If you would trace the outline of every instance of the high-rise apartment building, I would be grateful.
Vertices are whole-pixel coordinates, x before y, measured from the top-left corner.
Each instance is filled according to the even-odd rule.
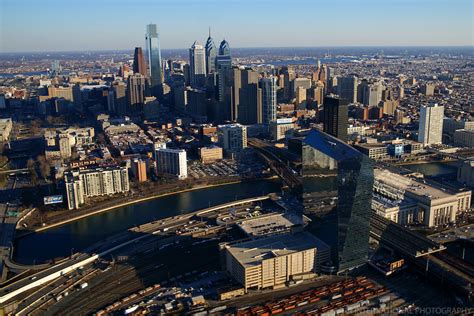
[[[85,202],[86,198],[105,195],[110,195],[127,192],[129,191],[128,169],[124,167],[109,167],[105,168],[98,168],[74,171],[72,171],[65,173],[65,183],[69,209],[77,209]]]
[[[187,179],[187,159],[186,150],[182,149],[155,148],[155,158],[156,170],[158,174],[168,174],[176,176],[180,179]]]
[[[306,214],[313,214],[319,218],[313,232],[319,238],[331,247],[332,264],[326,264],[324,268],[325,272],[332,272],[341,273],[365,264],[368,257],[372,192],[374,179],[373,163],[371,159],[339,139],[313,128],[305,139],[302,156],[303,170],[303,201]]]
[[[149,75],[151,86],[151,93],[160,100],[163,94],[163,78],[162,69],[161,52],[159,35],[157,31],[157,27],[156,24],[148,24],[146,31],[146,46],[147,62],[149,69]]]
[[[418,136],[418,140],[424,146],[442,143],[443,121],[444,115],[444,107],[437,104],[430,104],[421,106],[420,111],[420,116]]]
[[[131,163],[131,168],[132,174],[136,181],[139,182],[145,182],[147,179],[147,165],[146,161],[139,159],[134,159]]]
[[[235,153],[244,150],[247,146],[247,130],[245,126],[238,124],[228,124],[226,125],[222,125],[218,126],[218,137],[220,146],[227,152],[231,153]]]
[[[348,114],[348,105],[346,100],[336,96],[332,95],[324,98],[324,108],[323,127],[325,132],[336,137],[345,142],[347,141]]]
[[[206,53],[204,47],[196,40],[189,50],[190,68],[190,76],[191,86],[196,87],[204,87],[206,82]]]

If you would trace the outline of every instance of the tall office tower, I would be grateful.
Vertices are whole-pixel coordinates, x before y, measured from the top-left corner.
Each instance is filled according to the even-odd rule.
[[[423,146],[442,143],[443,122],[444,114],[444,106],[439,106],[438,104],[422,105],[420,111],[419,132],[418,137],[418,141],[423,144]]]
[[[224,39],[220,44],[217,57],[216,55],[216,71],[218,75],[217,81],[218,83],[218,93],[217,98],[221,103],[222,111],[218,111],[221,113],[221,120],[236,120],[236,113],[232,113],[232,88],[233,82],[232,59],[230,53],[230,48],[229,43]]]
[[[324,92],[324,84],[320,82],[318,82],[314,88],[313,91],[313,95],[312,97],[313,101],[316,101],[317,105],[320,106],[323,104]]]
[[[291,90],[293,83],[293,81],[296,77],[294,70],[284,67],[282,68],[283,80],[283,90],[283,96],[285,100],[290,100],[292,96],[292,90]]]
[[[121,116],[122,116],[126,115],[127,107],[127,85],[123,82],[117,82],[119,81],[112,83],[112,88],[114,100],[114,106],[115,114]]]
[[[216,70],[218,73],[218,99],[222,102],[225,94],[224,89],[225,91],[226,76],[229,71],[228,70],[232,68],[232,61],[230,53],[230,47],[227,41],[223,40],[220,45],[218,53],[216,57]]]
[[[307,100],[306,95],[307,97],[307,92],[305,88],[301,86],[299,86],[296,91],[296,102],[295,100],[296,109],[306,109],[307,102],[306,102]]]
[[[302,87],[307,90],[308,89],[310,89],[312,85],[311,79],[309,78],[295,78],[292,86],[293,87],[292,92],[292,98],[294,98],[296,97],[296,93],[299,87]]]
[[[258,87],[259,76],[258,72],[248,69],[234,69],[234,80],[232,104],[233,110],[236,114],[237,122],[247,125],[254,124],[262,124],[262,90]]]
[[[206,74],[208,75],[215,72],[216,70],[216,63],[217,49],[214,42],[212,37],[211,36],[210,27],[209,29],[209,35],[205,46],[206,66]]]
[[[372,160],[352,147],[340,140],[323,132],[313,129],[306,138],[303,147],[302,161],[303,165],[303,202],[306,214],[313,214],[321,220],[316,221],[313,233],[331,247],[331,253],[332,263],[322,265],[322,271],[340,274],[365,264],[368,257],[372,192],[374,177]],[[318,175],[325,175],[319,178]]]
[[[262,90],[262,107],[263,113],[262,124],[269,125],[271,121],[276,120],[277,103],[277,99],[276,95],[277,91],[277,79],[274,75],[269,77],[263,78],[260,81],[260,86]]]
[[[160,42],[156,24],[147,24],[146,37],[147,62],[149,69],[149,75],[151,86],[151,91],[152,95],[160,99],[163,94],[163,81],[161,55]]]
[[[134,55],[133,68],[133,72],[135,73],[139,73],[146,77],[147,75],[147,68],[142,49],[141,47],[136,47],[135,50]]]
[[[229,124],[225,125],[218,125],[218,141],[220,145],[226,152],[230,153],[234,153],[239,152],[243,150],[247,147],[247,131],[245,126],[238,124]]]
[[[323,122],[324,132],[325,132],[340,139],[341,141],[346,142],[347,140],[348,116],[348,104],[346,100],[336,96],[328,96],[324,98],[324,115]]]
[[[353,76],[348,76],[350,77],[338,77],[337,82],[337,94],[342,98],[347,100],[351,103],[353,103],[357,102],[357,90],[358,82],[357,77]]]
[[[380,82],[368,83],[364,80],[361,85],[362,98],[361,102],[365,105],[373,106],[378,105],[382,98],[382,86]]]
[[[196,87],[204,87],[206,82],[206,60],[205,51],[204,47],[196,41],[189,50],[190,68],[190,72],[191,86]]]
[[[128,77],[128,85],[127,90],[129,105],[129,109],[131,113],[137,113],[142,111],[145,100],[146,77],[138,73]]]
[[[83,97],[80,84],[75,84],[72,88],[73,102],[74,108],[76,111],[80,113],[84,112],[84,108]]]
[[[185,149],[175,149],[157,148],[155,151],[155,157],[156,169],[157,173],[161,173],[174,175],[181,179],[187,178],[187,157]]]

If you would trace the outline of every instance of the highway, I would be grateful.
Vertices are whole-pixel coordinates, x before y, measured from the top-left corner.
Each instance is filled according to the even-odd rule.
[[[292,189],[297,191],[301,189],[302,183],[301,179],[296,172],[283,162],[281,158],[276,154],[276,148],[262,140],[254,138],[250,138],[248,141],[248,145],[256,149],[261,156],[267,163],[272,170],[274,172]]]
[[[112,254],[121,249],[128,246],[133,245],[132,250],[138,243],[143,244],[152,241],[156,241],[156,236],[159,235],[165,236],[172,233],[179,227],[187,223],[191,218],[227,209],[233,206],[268,199],[268,195],[259,197],[252,198],[228,203],[221,205],[190,213],[159,220],[139,226],[133,227],[122,233],[115,235],[88,248],[79,253],[74,254],[61,263],[7,285],[0,290],[0,304],[15,301],[17,296],[29,290],[40,286],[70,272],[76,271],[80,267],[92,263],[101,257]]]

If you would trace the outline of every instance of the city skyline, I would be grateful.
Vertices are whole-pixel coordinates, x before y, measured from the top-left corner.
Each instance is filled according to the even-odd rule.
[[[162,49],[176,49],[190,47],[196,39],[204,43],[209,26],[216,42],[227,39],[234,48],[257,47],[394,46],[473,46],[472,22],[472,2],[466,0],[444,1],[389,1],[381,4],[373,0],[364,0],[362,4],[341,0],[329,4],[298,0],[287,6],[283,1],[269,2],[229,1],[224,6],[213,0],[197,2],[185,1],[163,1],[158,4],[147,0],[142,0],[131,3],[127,1],[116,1],[112,7],[109,3],[94,3],[90,1],[65,5],[55,0],[38,3],[29,0],[17,1],[4,0],[1,5],[3,14],[0,47],[0,52],[39,52],[52,51],[112,50],[132,49],[137,46],[143,46],[143,26],[149,23],[157,23]],[[301,12],[314,12],[313,19],[305,19]],[[71,20],[68,12],[75,12],[76,19]],[[193,15],[199,9],[200,15]],[[27,14],[29,19],[22,19]],[[253,35],[250,39],[247,34]]]

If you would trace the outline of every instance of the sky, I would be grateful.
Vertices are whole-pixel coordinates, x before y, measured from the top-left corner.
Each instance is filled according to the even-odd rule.
[[[162,48],[189,48],[194,41],[205,42],[209,26],[216,44],[224,38],[229,41],[231,47],[308,47],[349,46],[474,46],[474,0],[0,0],[0,52],[66,51],[130,49],[145,45],[144,36],[146,24],[153,23],[158,25]]]

